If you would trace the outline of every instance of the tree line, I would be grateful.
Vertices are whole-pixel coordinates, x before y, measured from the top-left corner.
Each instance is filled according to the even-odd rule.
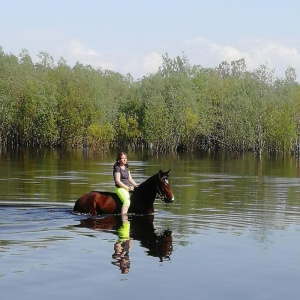
[[[185,55],[170,58],[168,54],[162,55],[163,61],[157,73],[149,74],[138,80],[134,80],[130,74],[124,75],[108,70],[96,69],[91,66],[78,63],[71,68],[63,57],[55,63],[52,56],[45,52],[40,52],[38,56],[39,61],[34,64],[28,51],[24,49],[18,56],[5,53],[0,46],[0,139],[2,147],[87,147],[98,150],[113,147],[131,148],[150,147],[157,152],[202,150],[207,151],[229,150],[238,153],[250,151],[257,155],[264,153],[274,154],[299,153],[300,147],[300,89],[295,69],[290,66],[285,73],[285,78],[276,78],[267,63],[252,71],[248,70],[244,59],[220,63],[216,68],[205,68],[198,65],[191,65]]]

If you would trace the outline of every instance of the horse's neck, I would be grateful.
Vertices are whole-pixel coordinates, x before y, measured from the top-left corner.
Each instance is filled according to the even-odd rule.
[[[158,181],[157,175],[153,175],[145,181],[139,185],[135,192],[136,195],[142,195],[144,199],[148,197],[151,201],[154,196],[155,199],[157,188],[157,179]],[[154,202],[154,199],[153,200]]]

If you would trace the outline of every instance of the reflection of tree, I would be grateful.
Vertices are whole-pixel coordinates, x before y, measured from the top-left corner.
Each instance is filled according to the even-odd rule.
[[[121,273],[125,274],[129,272],[130,264],[129,254],[134,240],[139,241],[141,246],[149,250],[147,252],[148,256],[158,257],[160,261],[169,260],[173,250],[173,242],[172,231],[168,230],[164,230],[159,233],[157,233],[153,225],[154,217],[153,215],[138,216],[130,215],[128,220],[124,219],[122,220],[121,216],[111,215],[106,216],[92,217],[81,220],[79,225],[75,227],[83,227],[115,234],[119,237],[114,245],[114,252],[112,256],[114,260],[112,263],[120,267]]]

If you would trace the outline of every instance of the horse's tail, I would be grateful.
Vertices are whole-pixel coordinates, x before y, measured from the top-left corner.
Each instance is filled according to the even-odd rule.
[[[73,208],[73,212],[77,212],[80,211],[79,206],[79,198],[75,203]]]

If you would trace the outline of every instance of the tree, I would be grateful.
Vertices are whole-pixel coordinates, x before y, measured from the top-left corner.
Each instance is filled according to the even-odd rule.
[[[137,121],[137,119],[132,116],[127,117],[127,119],[124,115],[120,115],[120,116],[115,127],[116,129],[116,141],[118,145],[119,146],[123,148],[129,148],[127,147],[135,148],[138,146],[141,141],[141,133],[139,129],[139,125]]]

